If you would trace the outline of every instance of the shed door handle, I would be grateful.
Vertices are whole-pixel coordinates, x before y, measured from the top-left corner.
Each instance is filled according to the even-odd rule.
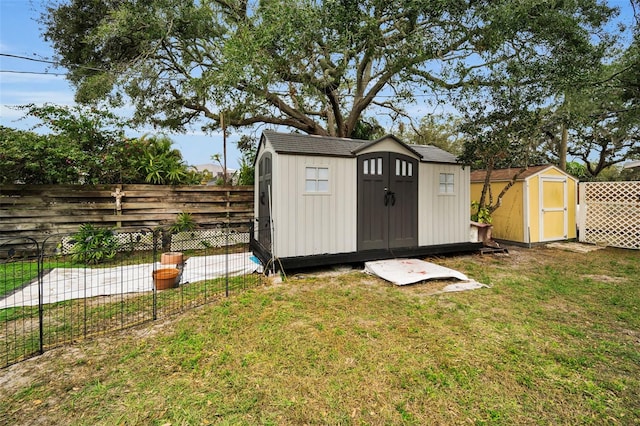
[[[384,200],[384,205],[387,206],[391,203],[391,206],[394,206],[396,201],[395,194],[394,192],[389,191],[385,193]]]

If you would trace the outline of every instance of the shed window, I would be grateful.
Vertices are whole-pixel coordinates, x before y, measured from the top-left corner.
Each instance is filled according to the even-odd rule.
[[[454,181],[454,173],[440,173],[439,178],[439,192],[442,193],[449,194],[454,193],[455,188]]]
[[[371,158],[373,159],[363,160],[363,174],[368,175],[383,175],[383,163],[382,158]]]
[[[396,159],[396,176],[412,177],[413,176],[412,163],[405,160]]]
[[[325,167],[306,167],[305,172],[305,192],[316,192],[325,193],[329,192],[329,169]]]

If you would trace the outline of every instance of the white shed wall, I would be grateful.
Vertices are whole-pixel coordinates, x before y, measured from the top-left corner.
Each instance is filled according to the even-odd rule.
[[[356,161],[352,158],[323,157],[319,156],[301,156],[280,154],[273,157],[273,203],[274,207],[273,216],[276,242],[275,253],[277,257],[305,256],[332,253],[353,252],[357,251],[357,194]],[[329,171],[329,193],[305,193],[305,167],[327,167]]]
[[[420,246],[469,242],[470,210],[469,204],[470,194],[470,172],[468,167],[464,169],[458,165],[426,163],[420,163],[419,168],[418,209],[418,242]],[[440,178],[440,173],[454,173],[454,193],[441,194],[439,190]]]

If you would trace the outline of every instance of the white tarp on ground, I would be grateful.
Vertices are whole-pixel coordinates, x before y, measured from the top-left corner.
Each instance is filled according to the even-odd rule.
[[[153,264],[141,264],[139,265],[129,265],[110,268],[56,268],[47,273],[43,278],[43,303],[47,304],[66,300],[129,293],[153,291],[153,281],[152,276]],[[261,268],[251,253],[234,253],[227,256],[219,255],[191,257],[186,260],[180,283],[195,282],[224,276],[227,271],[230,276],[242,275],[254,272]],[[38,306],[38,284],[35,280],[29,285],[19,290],[0,301],[0,309],[19,306]],[[176,265],[161,265],[157,263],[155,269],[171,267]]]
[[[365,262],[365,272],[379,277],[397,285],[404,285],[417,283],[422,281],[438,279],[459,279],[461,282],[448,285],[440,291],[447,292],[460,291],[479,288],[487,286],[470,279],[464,274],[458,271],[428,262],[416,259],[389,259],[369,262]]]

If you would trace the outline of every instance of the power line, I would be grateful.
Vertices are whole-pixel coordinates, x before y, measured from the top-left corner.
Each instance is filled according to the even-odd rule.
[[[56,65],[60,65],[59,63],[54,61],[42,59],[39,59],[26,56],[10,54],[2,53],[0,53],[0,56],[8,57],[18,59],[27,60],[36,62],[45,63]]]
[[[45,72],[29,71],[7,70],[0,70],[0,73],[24,74],[39,75],[64,76],[70,75],[67,73],[57,73]]]
[[[11,58],[31,61],[40,63],[44,63],[53,65],[57,67],[62,67],[66,68],[59,62],[46,59],[41,59],[20,55],[1,53],[0,52],[0,56],[8,57]],[[107,70],[83,65],[73,65],[74,68],[78,68],[83,69],[90,70],[94,71],[107,72]]]

